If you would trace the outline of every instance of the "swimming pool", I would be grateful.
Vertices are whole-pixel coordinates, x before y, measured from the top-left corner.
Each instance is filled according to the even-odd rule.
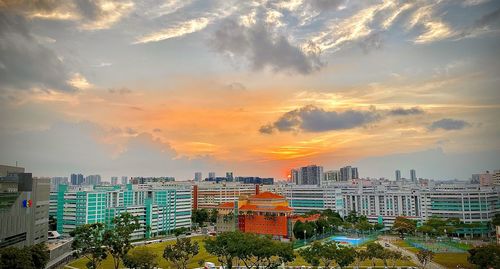
[[[352,238],[344,236],[332,236],[331,238],[330,236],[330,241],[335,241],[342,245],[358,246],[359,245],[363,243],[368,239],[366,238]]]

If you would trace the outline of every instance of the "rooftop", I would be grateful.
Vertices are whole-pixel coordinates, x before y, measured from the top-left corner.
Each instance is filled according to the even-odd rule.
[[[248,197],[251,199],[285,199],[285,197],[271,192],[264,192]]]

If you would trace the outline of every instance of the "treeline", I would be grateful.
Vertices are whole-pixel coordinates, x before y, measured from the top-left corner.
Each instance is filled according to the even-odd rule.
[[[338,213],[329,209],[321,211],[311,211],[303,216],[306,217],[317,214],[321,215],[317,221],[306,221],[308,222],[297,221],[294,225],[293,229],[294,237],[298,239],[308,239],[327,232],[334,232],[340,229],[349,230],[360,233],[379,230],[385,227],[381,224],[370,224],[366,216],[359,215],[354,211],[350,212],[344,219]]]
[[[192,211],[191,220],[193,224],[197,224],[198,227],[204,227],[206,222],[211,223],[215,223],[217,220],[218,213],[217,209],[208,210],[204,208],[202,209],[193,209]]]
[[[236,261],[240,261],[247,268],[276,268],[281,264],[293,261],[295,257],[292,244],[273,240],[270,237],[247,233],[238,232],[224,232],[213,238],[208,238],[204,241],[207,252],[217,257],[218,261],[226,268],[231,269]]]
[[[44,268],[50,259],[48,247],[44,243],[40,243],[32,246],[20,248],[12,247],[6,247],[0,249],[0,269],[35,269]]]

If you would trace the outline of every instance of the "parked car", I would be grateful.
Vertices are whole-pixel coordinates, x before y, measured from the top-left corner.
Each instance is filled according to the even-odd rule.
[[[214,263],[209,262],[205,262],[204,267],[204,269],[216,269],[216,267]]]

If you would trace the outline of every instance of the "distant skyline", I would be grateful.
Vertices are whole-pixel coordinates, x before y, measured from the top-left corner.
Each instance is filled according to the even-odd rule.
[[[395,1],[301,0],[277,1],[168,0],[128,1],[93,0],[83,1],[8,1],[0,1],[0,164],[15,165],[16,161],[36,176],[68,176],[72,173],[101,174],[107,181],[112,176],[174,176],[179,180],[192,179],[196,171],[214,171],[221,175],[230,170],[234,175],[285,178],[291,168],[312,164],[322,165],[327,170],[349,165],[359,167],[360,176],[393,178],[396,168],[407,178],[412,167],[419,177],[439,179],[468,179],[472,174],[500,168],[500,3],[492,0]]]

